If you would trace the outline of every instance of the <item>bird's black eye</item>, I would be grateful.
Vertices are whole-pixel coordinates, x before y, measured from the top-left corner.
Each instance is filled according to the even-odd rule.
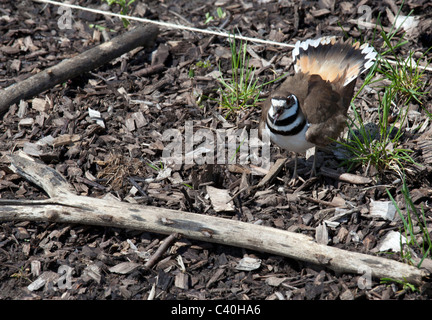
[[[287,99],[287,104],[290,108],[292,106],[296,103],[296,99],[294,95],[292,94],[288,96]]]

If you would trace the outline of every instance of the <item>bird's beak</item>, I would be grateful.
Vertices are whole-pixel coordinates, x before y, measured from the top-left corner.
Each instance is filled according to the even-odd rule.
[[[279,117],[283,114],[284,110],[284,107],[282,106],[274,106],[274,111],[273,124],[275,124]]]

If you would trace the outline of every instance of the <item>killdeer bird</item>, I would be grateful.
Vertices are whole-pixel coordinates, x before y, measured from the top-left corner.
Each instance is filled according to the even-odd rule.
[[[335,37],[323,37],[318,39],[297,42],[292,52],[295,74],[284,81],[279,88],[270,95],[263,105],[262,114],[259,128],[261,134],[269,134],[271,141],[283,149],[295,152],[295,164],[293,176],[293,181],[297,181],[297,153],[303,153],[308,149],[314,147],[323,147],[330,143],[332,138],[336,140],[345,127],[347,111],[353,97],[356,80],[359,75],[369,69],[374,63],[376,56],[375,50],[366,44],[337,41]],[[315,172],[315,156],[311,173]]]

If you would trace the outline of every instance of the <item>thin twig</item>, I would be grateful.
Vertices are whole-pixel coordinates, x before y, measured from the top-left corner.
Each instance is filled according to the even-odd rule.
[[[146,263],[145,262],[144,268],[147,269],[151,269],[162,256],[167,250],[168,248],[175,240],[180,238],[180,235],[177,233],[173,233],[166,238],[156,251]]]
[[[319,204],[327,206],[342,208],[344,208],[340,206],[340,204],[337,204],[330,202],[322,200],[316,199],[302,195],[299,195],[300,198],[305,200],[313,202]]]

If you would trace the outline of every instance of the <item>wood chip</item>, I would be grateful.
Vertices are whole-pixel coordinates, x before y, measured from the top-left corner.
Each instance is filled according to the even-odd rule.
[[[129,116],[125,119],[125,123],[126,129],[130,132],[132,132],[136,130],[135,123],[134,119],[130,116]]]
[[[225,270],[225,268],[220,268],[216,270],[216,271],[209,280],[206,285],[206,288],[208,288],[215,282],[224,274]]]
[[[412,202],[415,204],[417,204],[421,202],[422,201],[428,201],[432,196],[432,190],[430,190],[426,188],[418,188],[420,189],[415,189],[411,190],[411,194]]]
[[[81,139],[81,136],[76,134],[64,134],[55,138],[52,142],[53,147],[57,147],[62,146],[71,145]]]
[[[31,262],[31,274],[36,277],[38,277],[40,275],[41,269],[41,262],[38,260],[34,260],[32,261]]]
[[[11,69],[16,71],[19,72],[21,68],[21,61],[17,59],[13,59],[10,66]]]
[[[40,112],[47,112],[49,108],[49,106],[48,102],[44,99],[38,98],[34,98],[32,101],[32,108]]]
[[[422,157],[426,165],[427,164],[432,164],[432,140],[425,140],[420,138],[417,144],[418,148],[420,148],[422,151]]]
[[[339,196],[337,196],[333,198],[331,202],[335,207],[342,207],[346,205],[346,201],[341,197]]]
[[[368,177],[361,176],[348,173],[341,173],[335,170],[329,168],[323,167],[320,168],[320,173],[328,177],[342,181],[354,184],[368,184],[372,182],[372,179]]]
[[[338,232],[336,236],[336,242],[341,243],[345,242],[346,239],[349,233],[349,232],[345,227],[341,227]]]
[[[30,235],[27,230],[23,227],[17,227],[14,234],[17,239],[26,239],[30,238]]]
[[[354,300],[354,296],[352,292],[350,292],[352,291],[348,289],[346,290],[340,295],[340,299],[343,300]]]
[[[187,273],[179,272],[175,277],[174,285],[179,288],[181,289],[188,290],[189,288],[189,276]]]
[[[89,107],[88,110],[89,116],[91,119],[92,120],[96,122],[100,127],[105,128],[105,124],[101,116],[100,112]]]
[[[55,138],[53,136],[49,135],[47,135],[37,141],[36,144],[42,146],[49,145],[53,145]]]
[[[278,174],[285,164],[287,160],[287,158],[281,158],[280,160],[279,158],[260,182],[257,187],[261,187],[272,181],[277,175]]]
[[[148,124],[148,122],[146,118],[145,118],[143,113],[141,112],[136,112],[132,114],[132,118],[134,119],[136,127],[139,128],[140,128]]]
[[[20,128],[21,127],[31,127],[34,123],[34,119],[32,118],[25,118],[21,120],[20,120],[18,124]]]
[[[243,257],[238,263],[235,268],[238,270],[247,271],[251,271],[260,268],[261,264],[261,259],[259,259],[248,257]]]
[[[97,282],[99,284],[101,280],[101,271],[100,267],[95,264],[90,264],[92,265],[88,265],[84,270],[82,275],[82,279],[85,281],[93,280]]]
[[[141,264],[132,262],[122,262],[108,269],[109,271],[113,273],[124,274],[128,274],[135,270],[141,266],[143,266]]]
[[[40,145],[33,143],[29,142],[25,142],[23,146],[23,151],[27,154],[33,156],[40,156],[42,153],[40,146]]]
[[[328,14],[332,11],[329,10],[324,8],[325,9],[312,10],[311,13],[315,18],[323,16]]]
[[[392,201],[375,201],[371,198],[370,209],[370,216],[375,217],[383,218],[383,219],[391,221],[394,221],[397,216],[396,213],[396,208],[393,203]]]
[[[265,282],[269,285],[275,287],[279,286],[281,284],[287,280],[287,278],[285,277],[280,277],[272,276],[268,278],[267,278]]]
[[[329,237],[327,227],[325,223],[323,223],[316,227],[315,239],[319,244],[323,244],[327,245],[329,241]]]
[[[215,188],[211,186],[206,186],[206,190],[208,195],[209,195],[213,208],[216,212],[231,212],[235,211],[235,208],[228,190]]]
[[[385,251],[400,252],[401,248],[401,243],[404,244],[406,243],[406,237],[402,236],[400,232],[394,231],[389,231],[385,236],[382,241],[378,244],[376,248],[371,251],[376,251],[383,252]]]
[[[228,166],[227,166],[229,171],[235,173],[243,173],[250,174],[251,172],[252,171],[248,168],[242,165],[234,164],[228,164]]]
[[[35,291],[40,289],[48,282],[56,282],[58,279],[60,275],[58,273],[51,271],[45,271],[34,281],[29,285],[28,284],[27,289],[30,291]]]

